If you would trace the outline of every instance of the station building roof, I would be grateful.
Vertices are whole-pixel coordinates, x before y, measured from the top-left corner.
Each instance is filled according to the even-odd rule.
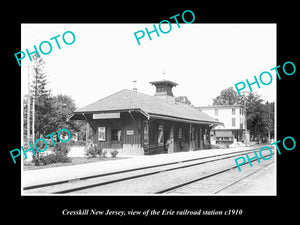
[[[88,105],[77,110],[71,115],[69,119],[84,119],[84,114],[102,113],[119,112],[133,111],[137,111],[141,113],[149,119],[152,118],[157,118],[176,121],[181,122],[185,122],[203,124],[212,124],[219,125],[223,124],[216,119],[188,105],[181,103],[176,102],[174,103],[164,101],[156,97],[126,89],[122,90]]]

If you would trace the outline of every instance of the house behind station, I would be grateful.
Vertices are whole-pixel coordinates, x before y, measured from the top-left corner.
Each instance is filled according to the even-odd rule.
[[[211,135],[216,138],[216,143],[226,143],[230,144],[237,141],[238,142],[244,141],[245,124],[246,122],[245,114],[245,110],[242,105],[236,104],[238,105],[219,105],[209,106],[197,107],[197,109],[213,117],[218,120],[223,122],[224,125],[219,125],[215,127],[211,130]]]

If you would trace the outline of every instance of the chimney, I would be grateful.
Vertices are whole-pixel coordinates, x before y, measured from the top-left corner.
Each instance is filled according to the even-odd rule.
[[[156,87],[156,91],[154,95],[154,96],[159,98],[165,101],[166,102],[171,103],[175,103],[175,98],[172,92],[172,88],[177,85],[177,84],[171,81],[167,80],[163,80],[159,81],[154,81],[149,83],[153,85]]]
[[[136,80],[133,80],[133,91],[137,92],[137,85]]]

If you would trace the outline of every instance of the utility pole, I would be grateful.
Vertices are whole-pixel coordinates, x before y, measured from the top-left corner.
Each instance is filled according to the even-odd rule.
[[[89,124],[90,123],[86,122],[86,145],[88,143],[89,137]]]
[[[31,99],[30,90],[30,80],[29,65],[27,66],[28,70],[28,92],[27,107],[27,142],[29,142],[30,138],[30,107],[31,101],[30,97]]]
[[[33,100],[32,115],[32,141],[34,144],[35,138],[35,99],[37,96],[37,77],[35,83],[36,86],[34,91]],[[35,68],[35,72],[37,75],[37,71],[35,67],[34,70]]]
[[[32,117],[32,141],[34,144],[35,132],[35,96],[33,96],[33,102]]]

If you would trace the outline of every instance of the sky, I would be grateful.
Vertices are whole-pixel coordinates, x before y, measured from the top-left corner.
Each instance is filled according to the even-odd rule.
[[[253,90],[265,100],[270,101],[276,101],[276,79],[275,71],[269,70],[276,66],[276,24],[212,24],[206,24],[196,23],[186,24],[182,22],[179,29],[176,24],[172,22],[172,30],[166,34],[159,32],[159,38],[155,33],[151,33],[152,41],[146,36],[140,40],[139,46],[133,33],[142,30],[153,30],[153,24],[21,24],[21,51],[25,52],[26,48],[32,53],[35,44],[38,49],[40,42],[49,41],[52,45],[52,52],[47,55],[41,55],[46,62],[45,71],[48,82],[47,87],[53,95],[64,94],[71,96],[75,101],[76,106],[80,108],[121,90],[133,88],[133,80],[137,81],[138,92],[154,95],[155,89],[149,82],[165,79],[170,80],[178,84],[173,90],[174,96],[187,96],[194,106],[203,106],[212,105],[212,99],[218,96],[222,90],[234,85],[239,82],[254,81],[254,76],[258,77],[264,71],[269,71],[273,76],[273,82],[266,86],[262,85],[259,90],[256,85],[252,86]],[[21,62],[22,90],[22,98],[27,92],[28,67],[32,64],[27,55]],[[71,31],[75,34],[76,40],[72,45],[66,45],[61,38],[66,31]],[[57,35],[61,35],[57,39],[62,49],[58,49],[55,40],[49,40]],[[66,41],[73,40],[70,36],[66,34]],[[46,43],[43,49],[47,51]],[[161,28],[168,31],[167,27]],[[32,72],[29,70],[32,80]],[[266,83],[269,78],[265,78]]]

